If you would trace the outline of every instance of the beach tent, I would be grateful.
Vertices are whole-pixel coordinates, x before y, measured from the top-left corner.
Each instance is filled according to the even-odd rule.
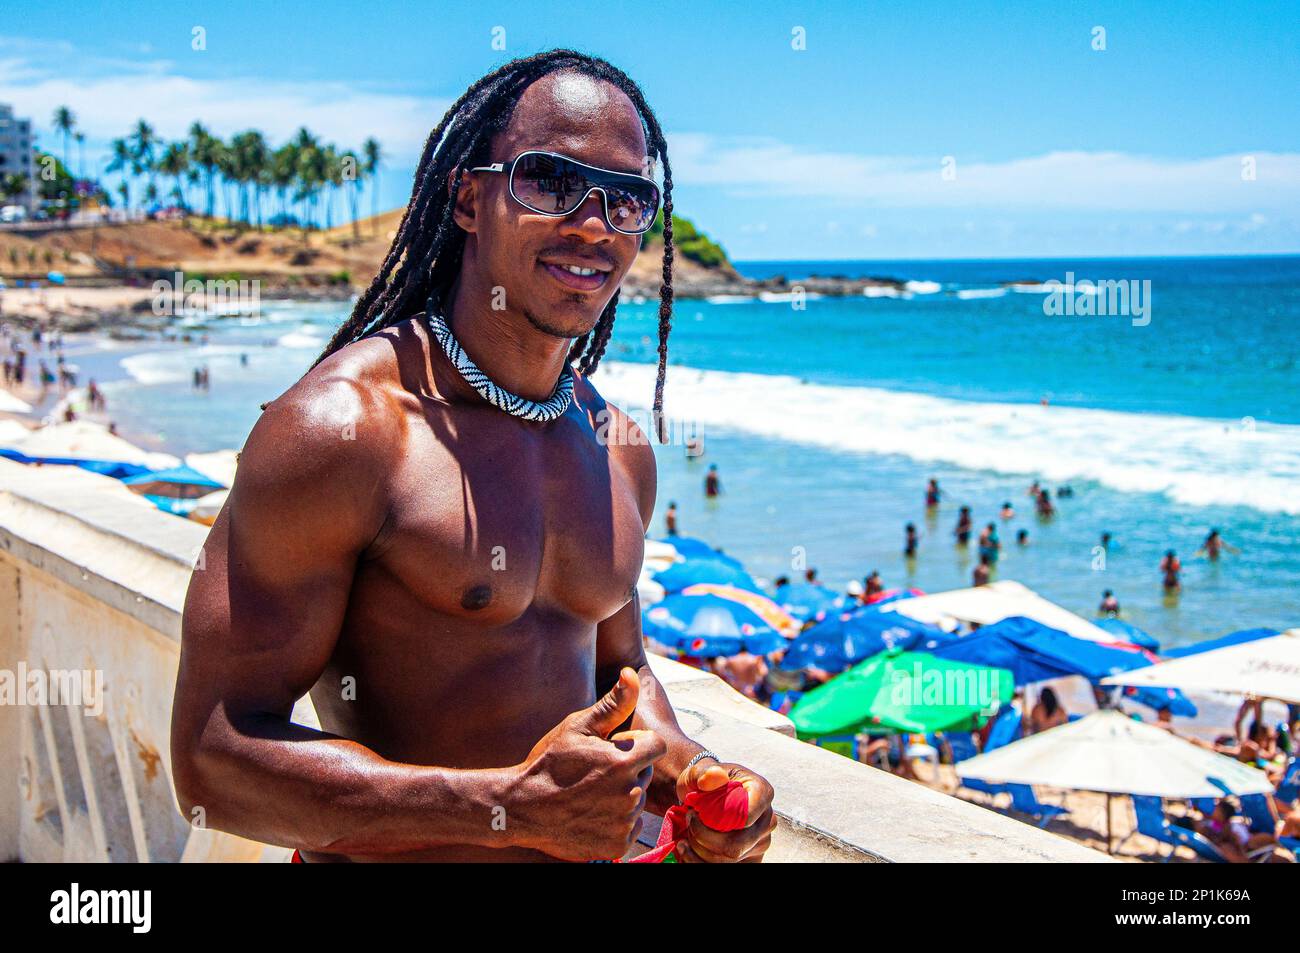
[[[1100,628],[1124,642],[1155,652],[1159,652],[1159,642],[1155,638],[1136,626],[1124,620],[1112,617],[1094,618],[1094,623]]]
[[[1192,691],[1221,691],[1300,704],[1300,629],[1292,629],[1278,635],[1246,641],[1166,661],[1141,669],[1112,676],[1102,680],[1107,685],[1157,686]]]
[[[858,609],[829,616],[796,637],[784,655],[779,667],[784,670],[796,670],[813,667],[832,673],[837,673],[872,656],[891,649],[911,649],[924,640],[943,636],[937,630],[909,618],[892,613],[883,613],[870,609]]]
[[[1120,641],[1093,623],[1049,601],[1018,582],[1005,580],[983,586],[937,593],[894,601],[882,607],[882,611],[895,611],[922,622],[948,630],[956,628],[960,623],[988,625],[1012,616],[1022,616],[1082,639],[1107,643]]]
[[[1173,658],[1179,658],[1233,645],[1278,635],[1279,631],[1275,629],[1261,628],[1256,628],[1236,632],[1214,639],[1172,649],[1162,653],[1166,659]]]
[[[692,558],[669,566],[665,569],[654,574],[654,580],[669,593],[678,592],[692,585],[707,583],[733,586],[761,594],[761,589],[751,576],[741,568],[710,558]]]
[[[731,656],[742,651],[765,654],[787,645],[787,640],[752,610],[743,604],[711,594],[689,595],[679,593],[665,597],[660,603],[642,611],[642,632],[657,643],[695,657]]]
[[[1208,749],[1199,747],[1159,727],[1141,722],[1115,710],[1100,710],[1075,721],[1036,734],[965,761],[958,766],[958,776],[994,783],[1016,783],[1107,793],[1108,844],[1110,835],[1110,795],[1116,794],[1179,798],[1261,794],[1273,789],[1264,772]]]
[[[92,422],[78,420],[49,425],[33,431],[26,436],[8,443],[7,449],[15,450],[32,459],[105,462],[134,464],[152,469],[164,469],[178,466],[181,462],[173,455],[145,450],[116,435],[109,433],[105,426]]]
[[[999,705],[1009,703],[1013,692],[1012,675],[1006,670],[953,662],[928,655],[894,649],[870,658],[802,696],[789,713],[801,738],[848,734],[860,731],[879,733],[924,733],[979,726]]]

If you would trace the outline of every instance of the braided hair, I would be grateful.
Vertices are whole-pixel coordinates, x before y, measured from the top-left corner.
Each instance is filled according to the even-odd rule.
[[[358,300],[350,317],[340,326],[312,367],[343,347],[403,320],[432,297],[441,305],[458,274],[467,237],[453,219],[460,183],[458,170],[488,162],[491,139],[506,128],[522,92],[538,78],[558,72],[579,73],[612,84],[631,100],[643,122],[649,155],[663,164],[663,257],[658,319],[658,363],[653,406],[654,423],[660,442],[666,442],[662,408],[673,297],[672,181],[665,137],[640,88],[625,74],[605,60],[564,48],[511,61],[474,83],[451,107],[427,139],[416,174],[411,197],[391,247],[378,273]],[[616,291],[589,333],[574,341],[567,358],[584,377],[597,369],[612,333],[619,295]]]

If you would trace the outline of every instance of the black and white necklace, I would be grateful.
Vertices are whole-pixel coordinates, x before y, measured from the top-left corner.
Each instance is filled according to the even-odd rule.
[[[511,393],[500,387],[475,365],[455,338],[443,317],[435,311],[432,299],[426,313],[430,329],[449,359],[464,379],[477,393],[494,406],[513,415],[530,421],[547,422],[557,419],[568,409],[573,397],[574,379],[570,366],[566,363],[551,395],[545,401],[537,402]]]

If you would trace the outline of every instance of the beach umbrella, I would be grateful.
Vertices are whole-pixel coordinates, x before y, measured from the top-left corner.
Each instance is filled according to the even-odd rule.
[[[194,500],[207,495],[215,490],[226,489],[223,485],[191,467],[183,465],[166,469],[151,471],[126,478],[122,481],[134,492],[144,495],[179,499]]]
[[[926,595],[925,591],[915,588],[890,588],[877,593],[868,598],[867,604],[873,606],[880,606],[904,599],[914,598]]]
[[[874,655],[892,649],[910,649],[924,640],[944,635],[939,631],[897,614],[876,612],[870,609],[859,609],[829,616],[796,637],[784,655],[779,667],[786,671],[813,667],[833,673],[837,673]]]
[[[749,608],[741,603],[712,594],[688,595],[679,593],[667,596],[659,603],[642,612],[642,632],[654,641],[688,655],[699,657],[731,656],[742,651],[766,654],[784,646],[787,640]]]
[[[689,586],[705,583],[733,586],[761,594],[760,588],[750,575],[742,569],[714,559],[702,558],[689,558],[682,562],[675,563],[663,570],[654,574],[654,579],[669,593],[679,592]]]
[[[759,616],[770,627],[786,635],[792,636],[800,630],[800,622],[765,595],[731,585],[700,583],[682,589],[682,595],[713,595],[745,605]]]
[[[1018,686],[1079,674],[1094,682],[1113,674],[1155,664],[1159,657],[1144,649],[1124,643],[1104,644],[1077,638],[1024,617],[1011,617],[936,647],[932,651],[939,657],[1007,668],[1012,671]],[[1196,706],[1180,692],[1162,689],[1128,696],[1133,700],[1158,710],[1168,708],[1173,714],[1190,717],[1197,715]]]
[[[1263,628],[1254,628],[1233,633],[1214,639],[1170,649],[1163,653],[1165,659],[1185,657],[1198,654],[1216,649],[1278,635],[1279,631],[1275,629]]]
[[[238,451],[225,449],[204,453],[190,453],[185,456],[184,463],[228,488],[233,485],[238,461]]]
[[[788,713],[801,737],[844,734],[862,731],[885,733],[909,732],[924,733],[977,726],[1001,703],[1009,703],[1013,690],[1011,674],[1005,670],[952,662],[927,654],[893,650],[876,655],[805,694]]]
[[[729,556],[700,539],[683,536],[669,536],[657,541],[671,546],[682,559],[689,559],[706,558],[721,562],[736,568],[743,568],[741,561]]]
[[[1105,678],[1102,684],[1113,685],[1155,686],[1193,691],[1221,691],[1300,704],[1300,629],[1293,629],[1274,636],[1255,639],[1169,660],[1144,668]]]
[[[680,556],[671,544],[647,538],[644,542],[643,557],[643,571],[647,570],[653,572],[660,571],[679,560]]]
[[[9,447],[31,458],[65,459],[78,465],[82,462],[120,463],[133,464],[154,469],[161,469],[178,466],[179,459],[169,454],[144,450],[119,436],[109,433],[107,428],[94,422],[78,420],[52,424],[30,432],[27,436],[9,443]]]
[[[1040,596],[1029,588],[1013,580],[1003,580],[987,585],[896,600],[888,604],[884,611],[895,611],[920,621],[946,629],[956,628],[958,623],[989,625],[1009,617],[1018,616],[1028,618],[1081,639],[1107,643],[1119,641],[1116,637],[1089,621]]]
[[[1273,790],[1264,772],[1187,741],[1163,729],[1142,722],[1114,710],[1101,710],[1074,721],[1033,735],[962,762],[958,767],[959,776],[988,782],[1036,785],[1107,793],[1107,840],[1110,845],[1110,797],[1114,794],[1185,798],[1260,794]]]
[[[187,514],[189,518],[206,525],[212,525],[227,500],[230,490],[222,489],[207,494],[194,501]]]
[[[804,622],[816,618],[822,613],[830,611],[836,604],[839,597],[822,586],[807,582],[797,581],[777,586],[773,599],[786,612]]]
[[[1110,617],[1094,618],[1094,624],[1122,641],[1155,652],[1159,651],[1159,644],[1156,639],[1136,626],[1124,620]]]

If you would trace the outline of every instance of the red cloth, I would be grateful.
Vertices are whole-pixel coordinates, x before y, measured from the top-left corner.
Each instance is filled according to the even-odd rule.
[[[675,851],[676,842],[685,837],[689,826],[688,810],[694,810],[704,825],[716,831],[732,831],[745,828],[748,823],[748,794],[743,784],[737,781],[728,781],[726,785],[711,792],[693,791],[687,794],[683,804],[672,807],[666,813],[655,848],[628,861],[630,863],[665,863]]]
[[[304,862],[298,850],[295,849],[292,855],[290,862],[294,864],[303,864]]]

